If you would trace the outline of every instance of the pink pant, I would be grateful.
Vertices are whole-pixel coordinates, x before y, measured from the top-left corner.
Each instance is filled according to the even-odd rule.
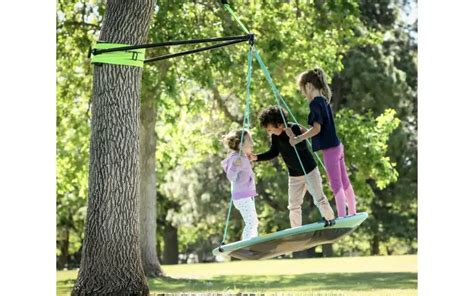
[[[342,144],[337,146],[322,150],[324,162],[328,174],[330,185],[336,200],[336,204],[338,215],[338,217],[346,217],[346,203],[347,201],[349,215],[352,215],[356,213],[356,206],[355,197],[347,172],[344,160],[344,148]]]

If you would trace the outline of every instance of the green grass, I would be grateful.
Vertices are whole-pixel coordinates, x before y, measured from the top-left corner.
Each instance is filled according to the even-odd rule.
[[[239,261],[220,263],[173,265],[162,266],[168,278],[148,279],[151,293],[205,292],[227,292],[231,293],[246,292],[266,292],[274,294],[278,292],[297,292],[303,295],[310,292],[314,295],[349,296],[417,295],[417,255],[404,256],[351,257],[335,258],[299,259],[252,261]],[[69,295],[77,275],[77,271],[57,271],[57,287],[58,295]]]

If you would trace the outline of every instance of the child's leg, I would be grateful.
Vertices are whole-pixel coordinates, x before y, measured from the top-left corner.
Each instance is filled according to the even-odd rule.
[[[335,196],[338,217],[346,217],[346,209],[345,202],[346,198],[342,184],[342,180],[340,167],[341,149],[341,145],[323,150],[323,157],[326,168],[328,175],[331,188]]]
[[[259,223],[256,211],[255,203],[255,199],[253,196],[251,199],[250,197],[249,210],[249,214],[250,214],[248,219],[249,223],[248,222],[249,228],[249,238],[257,237],[258,235],[258,227]]]
[[[249,239],[258,235],[258,224],[259,224],[256,212],[254,200],[253,198],[242,198],[244,199],[233,200],[234,205],[239,211],[244,221],[245,225],[243,230],[242,239],[243,240]]]
[[[307,174],[306,186],[308,190],[313,197],[313,202],[318,208],[322,216],[327,220],[334,220],[334,212],[330,205],[328,200],[324,193],[322,183],[322,179],[319,171],[317,167],[314,170]]]
[[[306,192],[304,176],[299,176],[295,177],[289,177],[288,186],[288,203],[289,215],[290,223],[292,228],[302,225],[302,215],[301,204],[302,206],[304,196]]]
[[[342,156],[340,160],[340,167],[342,183],[348,207],[348,215],[352,215],[356,214],[356,201],[354,192],[351,184],[347,174],[347,170],[344,159],[344,152],[342,144],[341,143],[342,149]]]

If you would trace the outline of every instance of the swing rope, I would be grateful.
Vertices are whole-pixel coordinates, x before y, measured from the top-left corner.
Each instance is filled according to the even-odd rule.
[[[267,80],[270,84],[275,95],[276,92],[276,98],[278,106],[281,104],[277,101],[279,100],[282,102],[286,109],[289,113],[292,119],[296,124],[301,126],[292,112],[285,100],[281,95],[276,87],[273,83],[267,68],[260,57],[258,53],[255,48],[256,56],[259,61],[260,66],[262,67],[263,71],[268,73],[268,76],[266,75]],[[252,39],[248,40],[252,43],[254,42],[254,34],[250,33],[248,29],[245,26],[240,20],[240,19],[236,14],[231,8],[227,0],[221,0],[224,7],[238,23],[244,32],[248,34],[248,35]],[[313,153],[325,171],[327,172],[326,168],[324,164],[315,150]],[[311,143],[309,139],[306,139],[306,143],[311,147]],[[280,106],[280,112],[283,117],[283,114]],[[287,127],[286,122],[284,127]]]
[[[231,8],[227,0],[222,0],[222,3],[224,7],[231,15],[237,22],[243,30],[245,32],[248,34],[250,34],[249,30],[245,27],[245,25],[241,22],[239,18],[234,12]]]
[[[248,56],[247,88],[247,93],[246,104],[244,114],[244,119],[241,136],[239,156],[242,154],[243,133],[246,126],[250,127],[250,123],[245,121],[250,119],[250,88],[252,65],[252,57],[255,56],[263,72],[265,77],[271,88],[282,118],[284,123],[285,128],[289,128],[285,118],[281,104],[283,104],[295,123],[300,126],[294,115],[274,83],[269,72],[258,51],[254,46],[254,35],[250,33],[230,7],[227,0],[222,0],[223,5],[224,7],[238,23],[244,32],[252,36],[251,45]],[[312,191],[315,192],[313,185],[305,169],[295,144],[293,147],[296,153],[300,165],[304,173],[306,183],[310,186]],[[227,231],[232,205],[232,199],[231,197],[226,221],[223,239],[219,248],[221,252],[223,251],[222,247],[225,243],[225,240],[227,236]],[[326,168],[317,153],[315,151],[314,154],[326,172]],[[315,196],[313,196],[314,204],[320,209]],[[308,138],[305,143],[311,145],[311,144]]]
[[[239,148],[239,156],[242,156],[242,150],[244,134],[245,129],[250,129],[250,105],[251,95],[250,91],[252,74],[252,68],[253,54],[254,48],[251,44],[248,54],[247,62],[248,62],[247,68],[248,68],[247,72],[246,89],[246,100],[242,127]],[[224,234],[221,244],[221,246],[225,244],[225,242],[227,235],[227,231],[230,218],[230,215],[232,207],[232,194],[229,203],[227,217],[225,225]]]

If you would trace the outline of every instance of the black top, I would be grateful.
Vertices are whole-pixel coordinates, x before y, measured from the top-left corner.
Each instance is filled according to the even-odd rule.
[[[290,176],[300,176],[304,175],[304,172],[299,161],[296,153],[294,147],[290,145],[288,136],[284,130],[279,136],[273,134],[271,137],[271,146],[269,151],[257,155],[257,161],[263,161],[272,159],[278,156],[280,152],[287,167]],[[299,156],[304,166],[306,173],[311,172],[317,165],[311,153],[306,144],[306,141],[298,143],[295,147],[297,148]],[[288,125],[296,136],[302,134],[299,126],[295,124],[289,123]]]
[[[321,130],[316,136],[312,137],[312,147],[313,151],[335,147],[339,145],[340,141],[337,136],[331,107],[327,102],[325,98],[321,96],[317,96],[311,101],[309,105],[310,111],[307,122],[312,128],[314,122],[318,122],[321,126]]]

